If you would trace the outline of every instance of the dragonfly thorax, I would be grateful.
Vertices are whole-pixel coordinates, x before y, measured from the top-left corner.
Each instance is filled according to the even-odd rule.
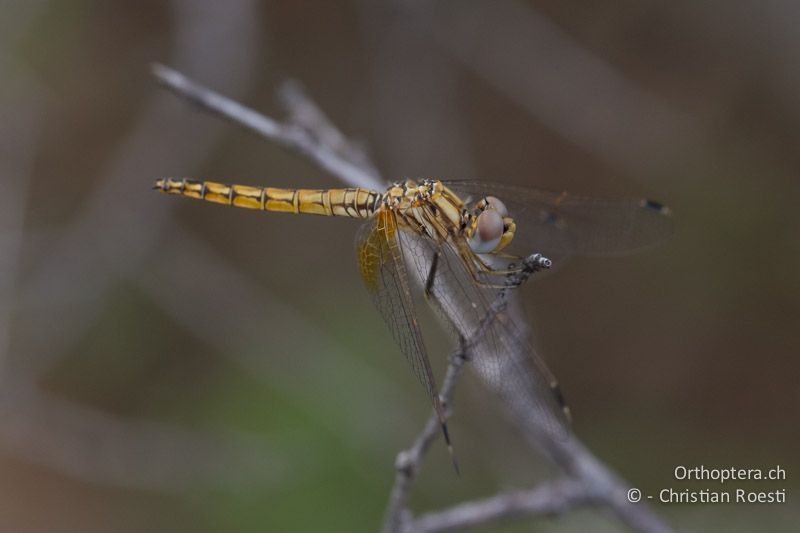
[[[439,180],[424,179],[419,182],[410,179],[393,183],[381,197],[380,203],[383,208],[392,210],[399,214],[406,226],[433,239],[440,240],[455,236],[466,239],[471,250],[477,254],[498,253],[512,241],[516,227],[502,201],[492,196],[483,197],[469,209],[462,199]]]
[[[384,194],[382,200],[383,205],[391,209],[404,210],[409,208],[418,206],[422,203],[431,201],[434,196],[441,193],[444,187],[440,181],[428,180],[424,180],[418,184],[416,181],[410,179],[399,182],[396,182],[391,185]]]

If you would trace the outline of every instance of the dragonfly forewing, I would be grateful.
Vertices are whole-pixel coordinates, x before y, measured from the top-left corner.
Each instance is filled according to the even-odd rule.
[[[606,199],[578,196],[562,192],[552,192],[481,181],[456,180],[443,182],[452,190],[461,196],[465,202],[474,201],[486,196],[496,196],[505,203],[516,222],[517,229],[511,250],[519,250],[523,256],[534,251],[556,260],[575,255],[612,255],[630,252],[651,246],[666,239],[672,234],[673,228],[670,210],[657,202],[644,199]]]

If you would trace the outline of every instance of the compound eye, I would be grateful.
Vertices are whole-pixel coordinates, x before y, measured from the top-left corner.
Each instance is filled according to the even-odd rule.
[[[503,218],[499,212],[495,209],[487,209],[480,214],[477,218],[475,230],[473,236],[469,239],[468,244],[473,251],[479,254],[484,254],[492,252],[499,244],[504,231],[504,225]]]
[[[487,196],[485,199],[488,205],[492,208],[499,213],[502,218],[508,217],[508,212],[507,208],[503,202],[497,198],[493,196]]]

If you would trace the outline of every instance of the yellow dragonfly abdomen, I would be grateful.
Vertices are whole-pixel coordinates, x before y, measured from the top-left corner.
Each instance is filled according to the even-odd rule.
[[[199,181],[182,178],[163,178],[156,181],[154,188],[164,193],[174,194],[220,204],[251,209],[298,214],[314,214],[326,216],[339,216],[364,219],[371,217],[380,205],[381,194],[367,189],[357,188],[321,189],[304,189],[264,188],[239,185],[230,185],[208,181]]]

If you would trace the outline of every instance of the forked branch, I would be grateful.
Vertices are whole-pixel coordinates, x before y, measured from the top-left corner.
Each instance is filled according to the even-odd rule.
[[[282,91],[282,98],[294,120],[280,122],[257,112],[204,87],[171,68],[154,63],[151,67],[154,77],[165,87],[203,109],[220,116],[257,134],[296,152],[315,163],[322,169],[338,177],[354,187],[379,188],[383,185],[376,171],[369,165],[364,164],[365,158],[353,144],[346,142],[340,133],[337,137],[331,133],[337,131],[318,108],[304,94],[297,83],[287,84]],[[327,144],[334,138],[339,139],[336,145]]]

